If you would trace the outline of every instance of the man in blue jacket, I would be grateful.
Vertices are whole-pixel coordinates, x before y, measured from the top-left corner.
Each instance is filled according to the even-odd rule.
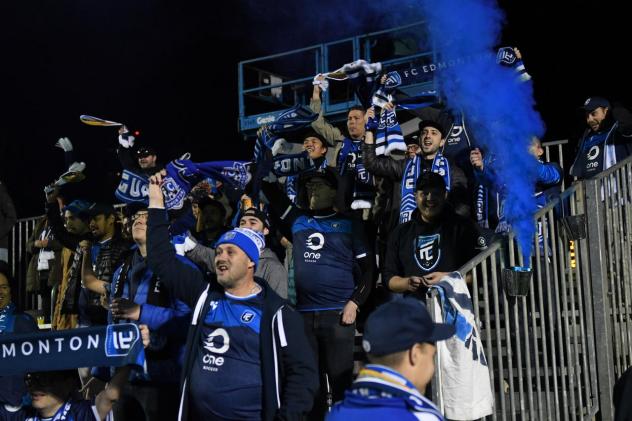
[[[439,421],[445,419],[433,403],[424,396],[426,387],[434,375],[434,357],[436,350],[435,342],[449,338],[456,332],[453,325],[434,323],[424,304],[415,298],[408,297],[401,300],[389,302],[379,307],[367,320],[363,341],[363,346],[370,362],[360,372],[351,389],[347,392],[344,400],[334,406],[326,421],[416,420]]]
[[[251,230],[239,228],[227,232],[217,241],[215,260],[216,273],[209,281],[197,270],[179,261],[169,241],[168,220],[160,187],[164,174],[158,173],[150,178],[149,192],[148,247],[148,265],[175,297],[195,309],[187,341],[178,420],[227,419],[253,420],[298,419],[311,409],[318,380],[314,358],[304,332],[301,317],[261,279],[253,276],[264,244],[263,237]]]
[[[113,320],[132,321],[148,325],[151,333],[149,346],[146,350],[147,374],[135,376],[124,388],[121,401],[114,409],[115,420],[138,419],[132,408],[138,409],[139,404],[147,421],[177,418],[178,402],[178,391],[187,330],[191,317],[191,310],[186,304],[174,298],[164,286],[163,280],[147,266],[147,245],[146,238],[148,211],[145,207],[133,207],[130,213],[132,222],[131,233],[136,245],[131,253],[125,258],[123,263],[114,273],[111,288],[111,303],[108,320],[111,324]],[[176,256],[180,261],[194,268],[194,264],[183,256]]]

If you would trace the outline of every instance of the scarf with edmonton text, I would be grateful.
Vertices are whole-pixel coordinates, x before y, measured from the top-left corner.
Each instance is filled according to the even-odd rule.
[[[323,159],[320,165],[317,166],[315,162],[309,158],[308,153],[305,151],[298,154],[282,155],[278,155],[273,158],[273,165],[272,172],[279,177],[286,176],[285,187],[285,192],[289,199],[295,204],[298,193],[298,176],[303,172],[319,168],[326,168],[328,164],[327,159]]]
[[[9,303],[9,304],[0,310],[0,334],[5,333],[9,333],[13,331],[15,320],[15,306],[13,303]]]
[[[56,331],[0,335],[0,372],[4,375],[16,375],[31,372],[66,370],[80,367],[103,366],[117,366],[134,365],[143,368],[145,364],[145,355],[139,328],[136,324],[122,324]]]
[[[268,175],[273,168],[272,147],[282,134],[295,132],[310,125],[319,116],[306,106],[298,105],[280,114],[275,121],[264,126],[258,133],[255,143],[252,161],[254,166],[252,186],[249,193],[253,200],[253,204],[258,205],[259,201],[259,194],[261,187],[261,180]]]
[[[417,179],[421,174],[421,163],[422,157],[418,155],[411,159],[407,160],[402,180],[401,187],[400,218],[399,224],[410,221],[412,214],[417,207],[415,199],[415,191]],[[450,170],[448,160],[438,152],[432,162],[431,171],[440,175],[444,178],[447,191],[450,192]]]

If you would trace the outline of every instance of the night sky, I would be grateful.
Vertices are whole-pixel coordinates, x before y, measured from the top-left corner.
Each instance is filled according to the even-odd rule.
[[[77,160],[86,161],[88,168],[83,194],[93,200],[112,200],[116,181],[112,174],[119,168],[115,155],[116,129],[85,126],[79,122],[79,115],[88,114],[124,122],[141,132],[140,140],[159,148],[161,158],[173,158],[190,150],[194,160],[249,159],[251,147],[237,131],[237,61],[247,59],[404,24],[416,19],[412,0],[404,1],[400,10],[375,6],[367,10],[360,1],[345,2],[345,11],[340,11],[341,2],[330,0],[308,3],[283,0],[275,2],[236,1],[232,2],[139,0],[123,1],[65,0],[45,1],[20,0],[0,3],[0,43],[3,57],[0,74],[3,110],[0,114],[0,179],[8,186],[21,218],[43,213],[43,187],[64,171],[63,152],[53,146],[58,138],[66,135],[74,142]],[[547,127],[546,140],[577,137],[582,129],[582,116],[578,109],[586,97],[599,94],[632,106],[632,86],[628,69],[629,23],[622,6],[611,2],[590,3],[590,8],[575,4],[572,10],[551,10],[552,1],[501,1],[507,21],[500,45],[516,45],[521,49],[527,70],[533,77],[537,104]]]

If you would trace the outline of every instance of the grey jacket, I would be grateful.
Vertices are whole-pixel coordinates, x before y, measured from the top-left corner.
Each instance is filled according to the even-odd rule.
[[[283,298],[287,300],[288,292],[288,274],[286,269],[272,250],[265,248],[262,252],[254,275],[265,280],[276,293]],[[187,252],[186,255],[190,260],[199,265],[208,272],[215,273],[214,261],[215,255],[215,250],[198,243],[195,247]]]

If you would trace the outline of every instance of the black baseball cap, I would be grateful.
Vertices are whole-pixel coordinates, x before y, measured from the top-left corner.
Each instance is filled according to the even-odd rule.
[[[416,191],[422,190],[426,188],[434,188],[441,189],[445,191],[447,189],[444,178],[440,175],[433,172],[428,171],[421,174],[418,178],[416,184]]]
[[[156,151],[153,147],[149,146],[139,146],[136,152],[137,158],[141,158],[146,157],[152,155],[157,155]]]
[[[446,137],[446,129],[439,123],[433,120],[422,120],[419,124],[419,132],[420,132],[426,127],[432,127],[436,129],[441,133],[441,137],[444,138]]]
[[[111,204],[99,203],[93,203],[88,209],[86,213],[92,217],[97,216],[102,214],[107,216],[112,215],[116,213],[115,208]]]
[[[330,168],[320,168],[316,169],[310,170],[301,174],[302,181],[306,182],[313,178],[320,178],[324,180],[330,187],[337,188],[338,184],[338,178],[334,170]]]
[[[582,107],[583,110],[587,112],[591,112],[595,110],[596,108],[601,107],[610,107],[610,105],[609,101],[602,97],[591,97],[587,99],[586,100]]]
[[[455,332],[455,327],[449,324],[435,323],[432,319],[425,305],[417,299],[412,297],[408,297],[398,300],[387,302],[376,309],[368,318],[366,322],[363,340],[363,349],[369,354],[377,356],[387,355],[407,350],[417,343],[432,343],[452,337]]]
[[[240,218],[240,219],[246,216],[251,216],[256,218],[260,220],[266,228],[270,229],[270,223],[268,215],[264,212],[255,207],[250,207],[243,212]]]

